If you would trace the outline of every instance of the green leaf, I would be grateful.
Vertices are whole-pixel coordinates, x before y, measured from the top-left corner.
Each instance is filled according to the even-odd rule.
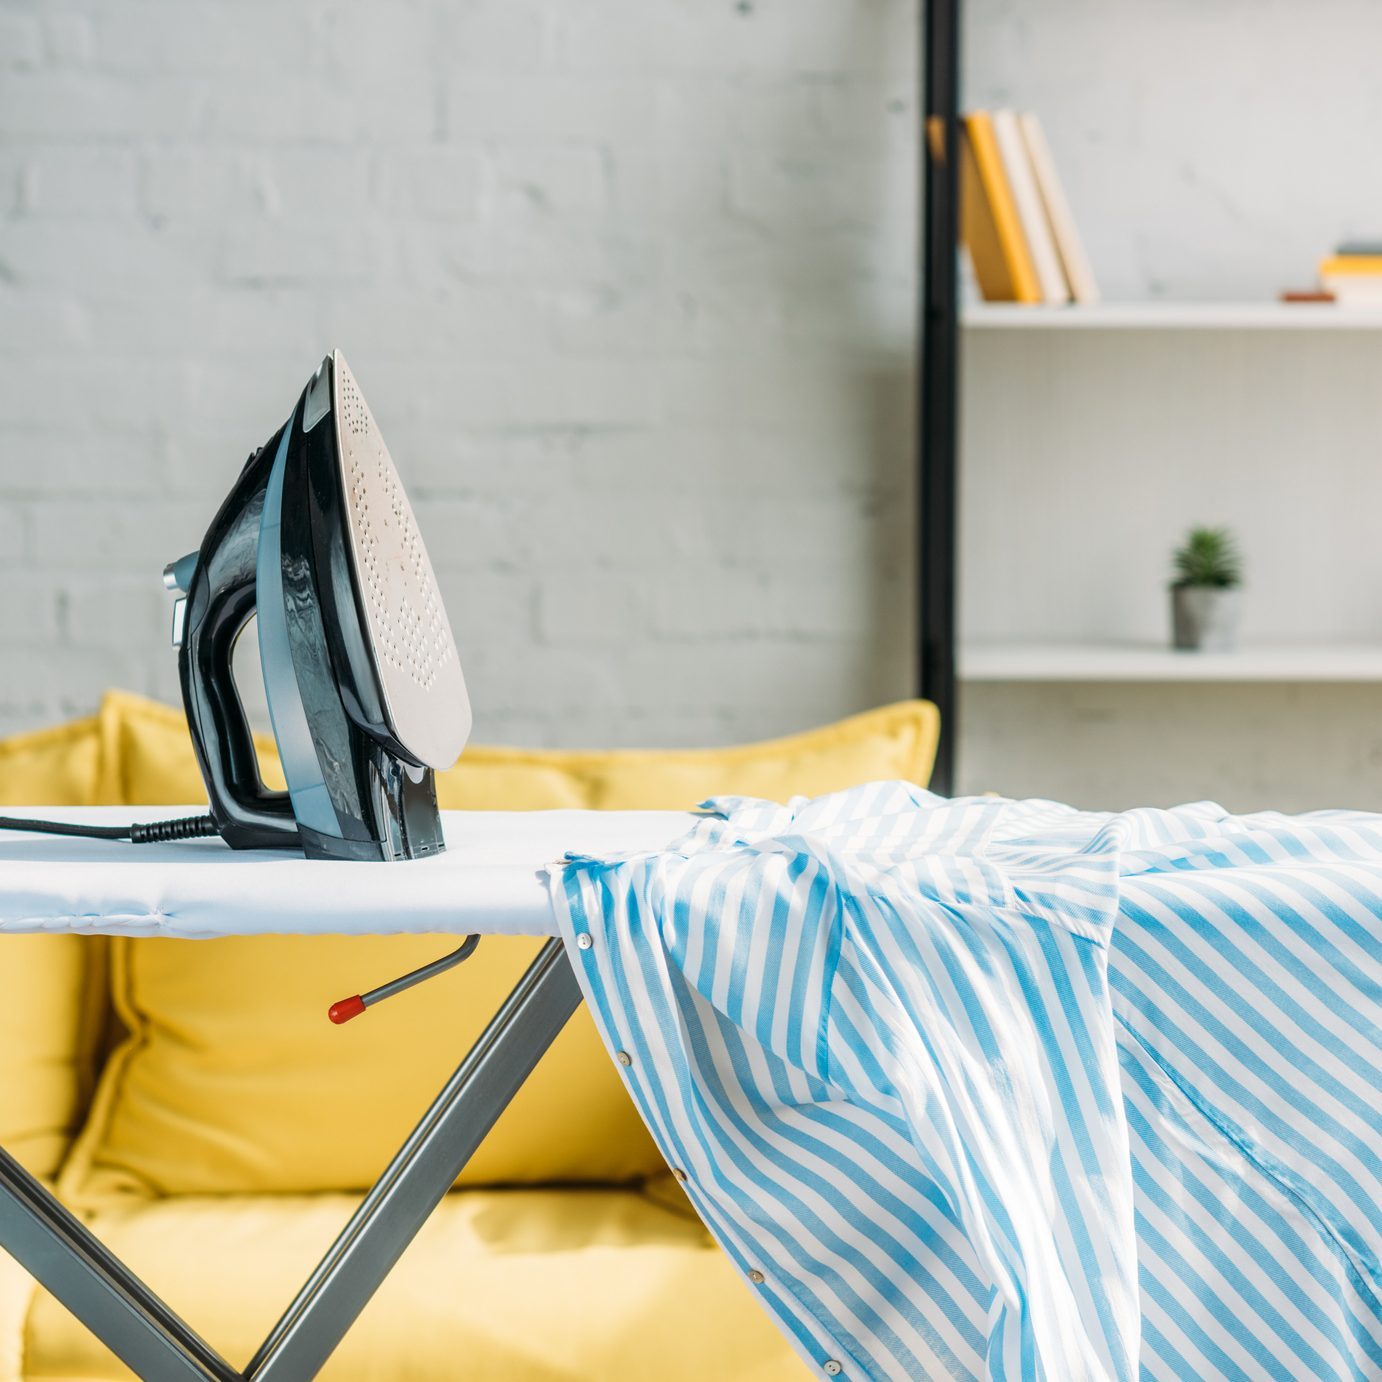
[[[1238,587],[1242,582],[1242,561],[1236,540],[1228,528],[1200,526],[1191,530],[1184,543],[1173,555],[1175,585],[1222,588]]]

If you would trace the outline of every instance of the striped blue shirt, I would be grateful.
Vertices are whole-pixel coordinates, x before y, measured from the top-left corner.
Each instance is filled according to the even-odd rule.
[[[708,1227],[816,1374],[856,1379],[964,1378],[1037,1379],[1382,1378],[1382,817],[1347,812],[1233,817],[1211,804],[1108,815],[991,797],[946,801],[908,783],[881,783],[791,805],[722,798],[684,839],[659,853],[571,861],[551,878],[556,910],[593,1015],[650,1129]]]

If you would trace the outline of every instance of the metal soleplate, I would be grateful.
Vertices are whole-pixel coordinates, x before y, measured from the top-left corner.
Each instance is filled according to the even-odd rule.
[[[419,528],[381,433],[342,354],[333,353],[333,408],[354,570],[386,713],[396,739],[419,761],[441,771],[450,768],[462,752],[471,730],[472,716],[460,660],[438,586]]]

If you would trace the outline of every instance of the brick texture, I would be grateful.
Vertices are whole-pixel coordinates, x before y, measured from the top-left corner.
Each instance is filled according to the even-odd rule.
[[[385,431],[435,557],[472,684],[480,739],[559,744],[690,744],[783,732],[908,693],[916,214],[915,5],[895,0],[419,0],[418,4],[238,5],[226,0],[8,0],[0,15],[0,733],[89,708],[105,684],[176,694],[159,569],[196,543],[247,453],[277,426],[325,350],[344,349]]]

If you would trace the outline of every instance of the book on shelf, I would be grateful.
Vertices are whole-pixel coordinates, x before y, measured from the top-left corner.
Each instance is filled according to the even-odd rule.
[[[994,137],[1020,226],[1037,279],[1041,301],[1051,305],[1062,305],[1070,301],[1070,293],[1058,255],[1051,225],[1041,196],[1017,115],[1013,110],[1001,109],[993,112],[991,118]]]
[[[1021,133],[1071,297],[1076,304],[1091,305],[1100,301],[1100,293],[1076,223],[1066,198],[1044,130],[1035,114],[1028,112],[1018,117]]]
[[[1033,304],[1043,301],[1042,291],[990,113],[980,109],[963,116],[963,148],[961,175],[961,232],[973,261],[976,278],[985,299]],[[971,193],[967,198],[963,186],[968,168]],[[963,212],[967,203],[973,214],[967,222]],[[992,261],[991,254],[996,245],[1000,261]]]
[[[1345,252],[1341,251],[1325,258],[1319,263],[1318,274],[1321,288],[1330,293],[1340,306],[1382,308],[1382,254]]]
[[[1016,291],[996,217],[986,195],[975,152],[962,116],[957,133],[959,172],[959,213],[960,235],[982,297],[987,301],[1016,301]],[[927,134],[930,156],[938,162],[944,159],[944,126],[939,116],[930,116],[927,121]]]
[[[959,133],[960,230],[979,291],[984,301],[1060,305],[1070,303],[1091,304],[1099,301],[1099,290],[1041,125],[1034,115],[1005,110],[974,110],[961,117]],[[926,128],[931,157],[942,157],[943,130],[938,118],[932,117]]]

